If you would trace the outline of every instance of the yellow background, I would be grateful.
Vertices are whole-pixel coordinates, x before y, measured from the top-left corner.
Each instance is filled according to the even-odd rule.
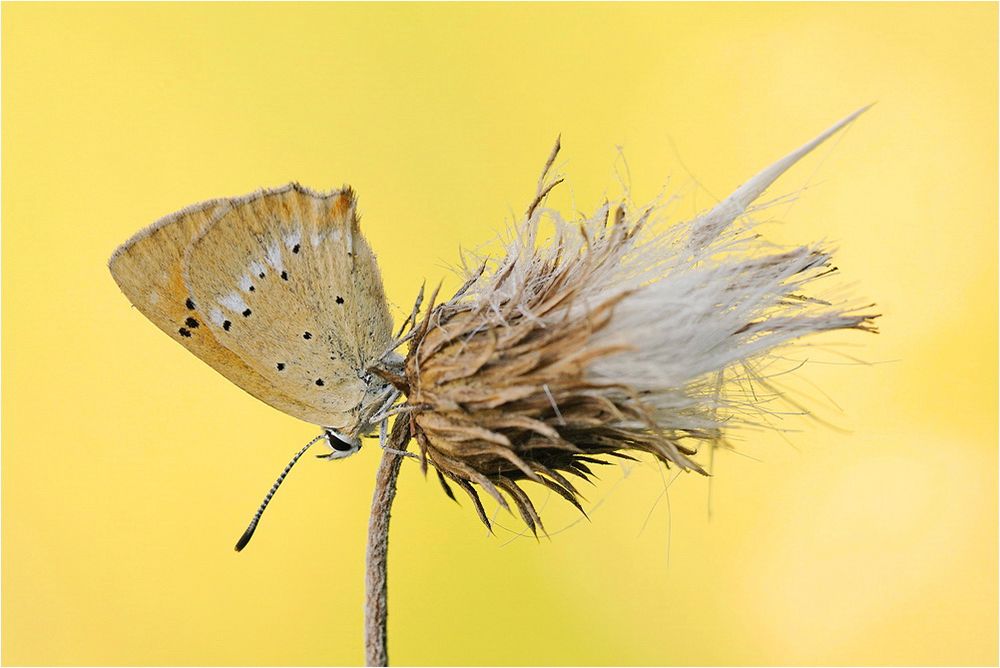
[[[291,5],[225,4],[7,4],[3,5],[3,243],[2,662],[9,664],[348,664],[362,661],[362,554],[377,447],[340,464],[304,460],[283,487],[249,550],[237,556],[231,548],[257,503],[291,454],[317,431],[241,393],[130,308],[104,266],[114,247],[150,221],[193,202],[298,180],[318,189],[354,184],[392,302],[406,310],[422,278],[437,282],[462,245],[485,243],[530,197],[541,163],[559,132],[570,185],[556,202],[590,210],[615,184],[616,145],[624,147],[637,199],[651,197],[668,178],[685,215],[708,205],[765,165],[865,103],[879,103],[840,138],[823,147],[780,182],[775,194],[809,186],[794,206],[776,208],[767,236],[788,244],[828,237],[839,245],[840,281],[880,305],[882,335],[834,334],[792,354],[814,360],[799,373],[798,395],[836,428],[789,417],[787,438],[753,433],[738,437],[739,453],[718,456],[709,512],[707,479],[682,475],[662,500],[663,479],[651,465],[612,469],[588,496],[593,518],[556,534],[576,517],[555,499],[545,506],[552,540],[487,536],[467,504],[458,507],[407,465],[393,518],[390,572],[390,656],[396,664],[972,664],[997,662],[997,7],[991,4]]]

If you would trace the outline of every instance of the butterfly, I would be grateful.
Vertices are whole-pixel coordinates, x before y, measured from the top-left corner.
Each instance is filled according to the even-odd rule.
[[[163,218],[133,236],[116,250],[109,261],[110,273],[130,302],[160,329],[246,392],[283,412],[322,427],[322,433],[303,447],[279,476],[236,546],[238,552],[249,542],[268,503],[294,464],[315,443],[325,440],[331,451],[320,458],[341,459],[359,451],[362,438],[380,424],[383,446],[388,410],[401,394],[374,370],[400,368],[403,359],[394,352],[391,319],[375,255],[360,230],[355,193],[348,187],[322,194],[294,183],[280,188],[260,191],[241,197],[202,202]]]

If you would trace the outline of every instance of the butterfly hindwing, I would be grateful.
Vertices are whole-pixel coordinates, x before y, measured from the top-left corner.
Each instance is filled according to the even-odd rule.
[[[366,371],[389,347],[392,325],[375,258],[359,229],[352,192],[348,189],[324,195],[293,185],[231,201],[231,207],[217,216],[190,245],[185,260],[185,283],[206,317],[206,326],[213,336],[283,394],[295,398],[307,410],[286,411],[300,418],[347,432],[356,430],[359,405],[382,385]]]

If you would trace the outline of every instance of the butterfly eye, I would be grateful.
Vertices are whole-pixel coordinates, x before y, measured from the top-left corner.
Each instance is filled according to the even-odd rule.
[[[352,453],[360,449],[360,443],[356,440],[350,440],[334,431],[330,430],[326,430],[325,434],[330,447],[336,452],[331,454],[335,456],[338,453]]]

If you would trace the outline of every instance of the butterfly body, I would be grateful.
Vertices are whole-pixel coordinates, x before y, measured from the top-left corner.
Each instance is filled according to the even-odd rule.
[[[392,325],[375,256],[360,230],[354,194],[350,187],[320,194],[293,183],[281,188],[260,191],[244,197],[213,200],[189,207],[156,222],[119,247],[109,262],[112,275],[128,299],[157,326],[245,391],[283,412],[331,430],[352,442],[370,429],[369,419],[391,397],[391,388],[369,369],[383,358],[392,342]]]

